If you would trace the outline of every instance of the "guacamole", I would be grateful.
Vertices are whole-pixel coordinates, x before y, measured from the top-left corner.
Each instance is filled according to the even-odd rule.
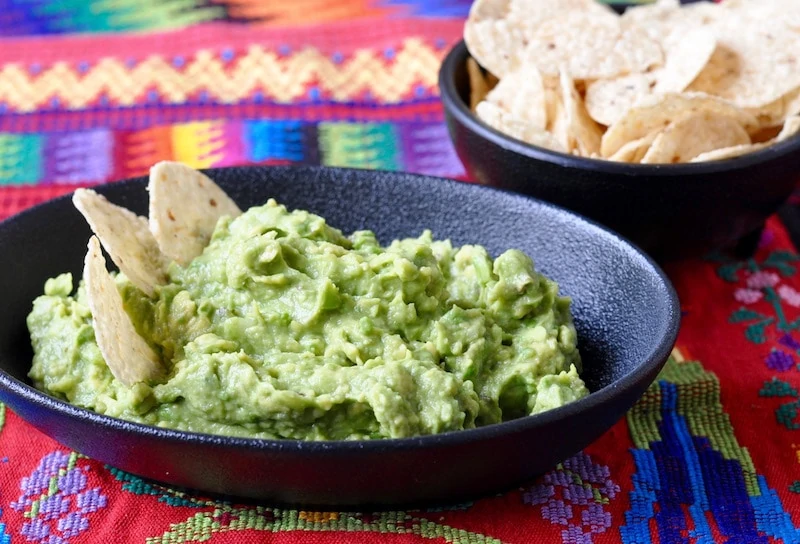
[[[151,298],[119,273],[115,281],[135,328],[159,357],[164,371],[154,379],[126,387],[112,375],[97,345],[83,282],[75,288],[70,273],[49,279],[27,320],[35,355],[29,376],[37,387],[77,405],[103,414],[162,427],[233,436],[317,440],[409,437],[477,427],[555,408],[589,394],[577,372],[581,364],[567,298],[558,296],[558,285],[535,271],[531,258],[513,248],[492,259],[482,246],[453,247],[449,241],[434,240],[430,232],[382,247],[371,231],[358,231],[347,237],[310,212],[290,211],[272,200],[235,218],[221,217],[205,250],[184,267],[172,262],[167,271],[167,284],[157,286]]]

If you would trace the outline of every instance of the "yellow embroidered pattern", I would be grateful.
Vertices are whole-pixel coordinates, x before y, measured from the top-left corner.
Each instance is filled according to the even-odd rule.
[[[101,60],[82,75],[66,63],[58,62],[34,76],[18,64],[9,64],[0,68],[0,102],[5,102],[9,111],[30,112],[57,99],[61,106],[68,109],[80,109],[91,105],[104,95],[117,106],[131,106],[147,99],[148,92],[157,91],[161,103],[180,104],[201,92],[206,92],[210,100],[223,103],[234,103],[259,91],[269,100],[285,103],[304,97],[310,85],[316,84],[320,92],[335,101],[347,101],[368,91],[378,101],[386,103],[398,102],[419,86],[429,89],[435,89],[438,69],[443,53],[416,36],[404,40],[391,61],[386,61],[381,50],[360,49],[338,63],[314,48],[302,49],[286,57],[255,45],[228,64],[209,50],[200,51],[180,69],[156,54],[130,68],[119,59],[109,58]]]

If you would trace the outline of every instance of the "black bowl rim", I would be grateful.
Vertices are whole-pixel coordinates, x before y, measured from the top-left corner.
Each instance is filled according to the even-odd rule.
[[[774,145],[734,158],[694,163],[664,164],[632,164],[578,156],[559,152],[536,146],[511,137],[487,125],[471,112],[456,89],[454,74],[459,65],[466,62],[469,52],[463,39],[449,51],[441,65],[438,81],[441,99],[445,109],[470,131],[502,148],[530,159],[552,163],[565,167],[610,174],[633,177],[641,176],[662,177],[698,175],[698,179],[692,179],[692,183],[719,183],[716,178],[699,176],[704,174],[721,173],[752,167],[794,153],[800,157],[800,133]]]
[[[415,437],[392,439],[309,441],[293,439],[267,439],[234,437],[178,430],[137,423],[101,414],[73,405],[44,393],[0,369],[0,387],[39,407],[55,411],[68,417],[87,420],[94,424],[134,434],[144,438],[155,438],[172,442],[260,451],[291,451],[322,455],[359,452],[375,452],[389,448],[399,451],[432,447],[452,446],[492,439],[499,436],[524,432],[530,429],[583,413],[589,414],[599,406],[630,390],[650,373],[659,369],[669,356],[676,341],[680,323],[680,305],[677,292],[662,268],[648,255],[630,241],[600,224],[553,204],[509,191],[420,174],[349,168],[286,165],[274,166],[261,166],[255,165],[202,170],[213,179],[216,172],[239,169],[275,169],[310,173],[334,170],[363,175],[368,172],[384,175],[412,176],[457,187],[465,185],[473,190],[501,193],[514,200],[532,201],[536,204],[553,210],[587,226],[594,235],[607,238],[610,242],[621,244],[642,261],[643,266],[649,267],[665,288],[670,318],[664,337],[634,369],[619,379],[581,399],[545,412],[483,427]],[[0,230],[20,218],[31,215],[71,198],[71,192],[27,209],[0,222]],[[101,194],[105,187],[142,184],[143,188],[147,177],[138,177],[95,187]]]

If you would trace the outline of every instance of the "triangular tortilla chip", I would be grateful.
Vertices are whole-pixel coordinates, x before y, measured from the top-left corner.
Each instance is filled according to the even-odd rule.
[[[758,121],[750,114],[719,98],[701,93],[667,93],[660,95],[653,95],[641,101],[608,129],[603,136],[601,144],[601,156],[610,157],[626,143],[643,137],[655,130],[663,129],[679,117],[688,113],[711,112],[733,118],[748,131],[759,128]]]
[[[151,168],[148,188],[150,194],[149,219],[149,228],[163,254],[185,267],[200,254],[208,244],[219,219],[224,216],[238,216],[242,212],[229,196],[209,178],[200,172],[180,163],[163,161],[158,163]]]
[[[750,137],[736,118],[712,111],[697,111],[673,122],[657,136],[641,161],[642,164],[655,164],[684,163],[701,154],[718,149],[735,146],[751,144]]]
[[[91,229],[97,236],[113,261],[134,285],[151,297],[154,293],[154,286],[166,283],[166,260],[149,230],[146,218],[138,216],[129,210],[113,204],[104,197],[89,189],[78,189],[73,196],[73,203],[87,221]]]
[[[560,152],[566,151],[550,133],[527,122],[517,119],[494,104],[484,100],[476,107],[476,115],[489,126],[513,138],[532,145]]]
[[[564,107],[567,119],[570,136],[575,142],[575,148],[584,156],[589,156],[600,151],[600,145],[602,133],[599,127],[587,112],[581,96],[576,92],[574,81],[565,69],[560,74],[560,82]]]
[[[106,269],[106,261],[102,254],[97,236],[92,236],[89,241],[84,268],[84,279],[86,286],[88,303],[93,319],[93,326],[97,343],[105,361],[114,377],[128,387],[136,383],[154,379],[160,374],[162,367],[157,355],[137,332],[124,308],[123,301],[113,278]]]

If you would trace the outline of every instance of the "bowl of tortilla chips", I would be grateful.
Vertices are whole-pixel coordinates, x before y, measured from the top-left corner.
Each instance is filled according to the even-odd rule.
[[[687,257],[718,247],[753,248],[764,222],[791,195],[800,174],[800,3],[786,0],[729,0],[721,4],[702,2],[682,5],[676,0],[626,8],[621,15],[594,0],[478,0],[472,7],[462,42],[455,46],[442,63],[439,84],[449,130],[457,152],[469,173],[479,182],[531,195],[567,207],[617,230],[659,259]]]

